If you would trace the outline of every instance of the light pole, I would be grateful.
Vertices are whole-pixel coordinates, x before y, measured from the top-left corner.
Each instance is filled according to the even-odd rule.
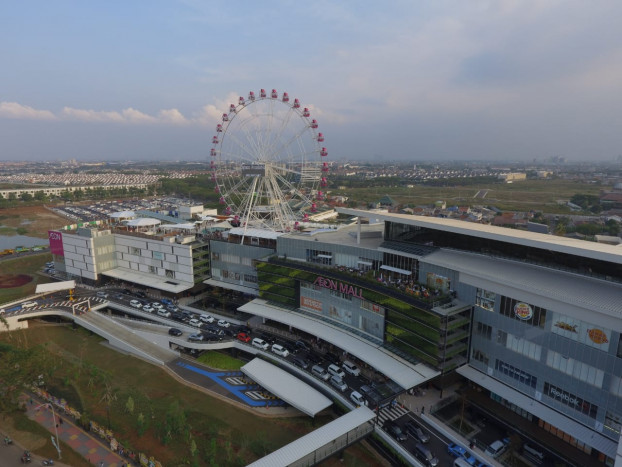
[[[60,440],[58,436],[58,425],[56,422],[56,420],[54,408],[52,402],[47,405],[51,408],[53,417],[53,422],[56,436],[56,440],[55,442],[53,438],[52,441],[58,452],[59,458],[59,460],[62,459],[61,454],[60,444]]]

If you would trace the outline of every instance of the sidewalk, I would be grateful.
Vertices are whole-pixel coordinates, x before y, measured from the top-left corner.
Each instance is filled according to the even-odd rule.
[[[27,416],[47,429],[55,437],[58,432],[58,438],[68,445],[75,451],[80,454],[91,463],[98,466],[115,467],[125,466],[128,461],[112,451],[98,438],[94,437],[77,426],[63,414],[54,411],[54,417],[48,403],[43,404],[42,402],[36,399],[26,399]]]

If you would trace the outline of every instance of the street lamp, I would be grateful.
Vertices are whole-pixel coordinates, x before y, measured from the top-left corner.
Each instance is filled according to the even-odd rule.
[[[52,436],[52,443],[56,448],[59,456],[59,460],[62,459],[61,454],[60,444],[60,440],[58,436],[58,425],[56,422],[56,420],[54,408],[52,402],[47,405],[51,408],[53,417],[53,421],[56,437],[56,442]]]

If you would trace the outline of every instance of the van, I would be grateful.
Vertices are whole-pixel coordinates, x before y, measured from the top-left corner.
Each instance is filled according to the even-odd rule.
[[[354,376],[359,376],[360,374],[360,369],[353,363],[349,361],[344,361],[342,365],[343,370],[347,373]]]
[[[329,380],[331,375],[321,366],[319,365],[314,365],[311,370],[311,373],[321,379],[325,381]]]
[[[418,443],[415,445],[414,452],[416,457],[423,462],[426,466],[431,467],[435,467],[439,464],[438,458],[435,457],[430,450],[422,444]]]
[[[268,343],[263,340],[259,338],[254,338],[252,341],[252,346],[264,350],[264,351],[268,349],[269,346]]]
[[[271,348],[271,351],[276,354],[282,357],[287,357],[289,354],[288,350],[278,344],[273,344]]]
[[[330,384],[341,391],[341,392],[345,392],[348,388],[347,384],[339,377],[334,375],[330,377]]]
[[[327,368],[328,373],[341,379],[345,378],[345,374],[341,369],[340,367],[334,364],[330,364]]]
[[[543,452],[538,448],[527,443],[525,443],[523,447],[523,449],[525,453],[529,457],[531,457],[539,461],[543,461],[545,456]]]

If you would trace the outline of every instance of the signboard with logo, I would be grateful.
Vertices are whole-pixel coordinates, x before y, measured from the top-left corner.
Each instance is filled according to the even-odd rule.
[[[49,245],[50,243],[50,250],[53,255],[57,255],[64,256],[62,236],[62,233],[58,231],[48,231]]]
[[[533,316],[533,308],[529,304],[522,302],[518,302],[514,307],[514,313],[517,318],[523,320],[530,320]]]
[[[311,311],[322,312],[323,309],[321,301],[306,297],[302,296],[300,298],[300,307],[304,309],[307,309]]]
[[[611,339],[611,330],[594,325],[554,312],[552,318],[552,322],[551,331],[556,334],[604,351],[608,351]]]

